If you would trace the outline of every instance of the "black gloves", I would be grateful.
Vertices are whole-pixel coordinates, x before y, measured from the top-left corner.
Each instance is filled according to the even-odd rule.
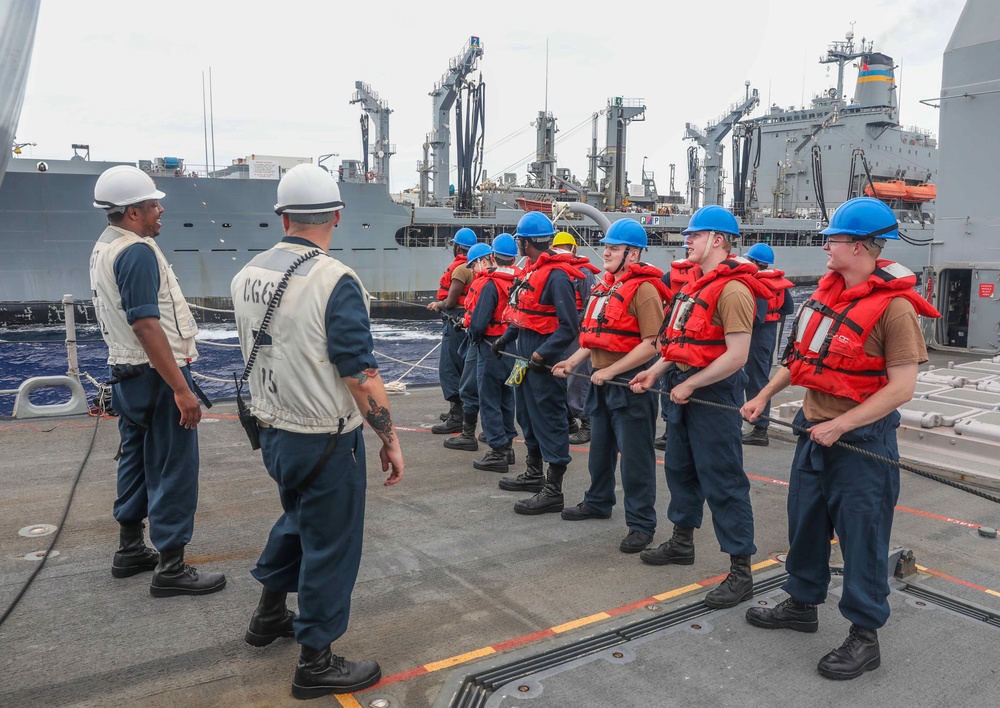
[[[544,361],[532,355],[528,360],[527,363],[528,368],[534,371],[542,371],[546,369]]]
[[[500,360],[502,353],[506,350],[507,344],[501,337],[496,340],[490,346],[491,350],[495,356]]]

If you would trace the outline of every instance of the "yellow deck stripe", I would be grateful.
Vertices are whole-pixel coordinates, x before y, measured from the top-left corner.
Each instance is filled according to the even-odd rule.
[[[354,698],[353,694],[335,694],[334,696],[343,708],[362,708],[360,703]]]
[[[552,626],[552,631],[558,634],[605,619],[610,618],[610,615],[605,612],[601,612],[593,615],[575,620],[553,627]]]
[[[694,591],[705,589],[702,585],[696,583],[685,586],[660,594],[654,595],[653,597],[658,600],[665,600]]]
[[[459,664],[496,653],[494,649],[489,647],[479,649],[436,662],[425,664],[424,667],[428,672],[432,672]]]

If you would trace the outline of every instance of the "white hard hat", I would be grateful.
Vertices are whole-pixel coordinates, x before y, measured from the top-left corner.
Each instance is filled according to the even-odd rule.
[[[310,214],[337,211],[344,207],[338,184],[330,173],[318,166],[310,164],[299,164],[287,171],[281,179],[277,188],[277,202],[274,207],[276,214],[291,213]]]
[[[119,165],[111,168],[102,173],[95,184],[94,193],[94,207],[108,210],[127,206],[154,199],[160,199],[165,197],[164,193],[158,190],[149,175],[135,167],[126,165]]]

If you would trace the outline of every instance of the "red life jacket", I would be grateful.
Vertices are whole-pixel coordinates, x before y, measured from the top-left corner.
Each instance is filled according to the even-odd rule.
[[[467,254],[460,254],[455,256],[453,261],[444,272],[439,282],[439,289],[437,293],[437,299],[440,301],[447,299],[453,277],[453,271],[467,262]],[[459,297],[457,307],[465,307],[465,300],[470,284],[465,285],[461,294]]]
[[[747,259],[739,256],[730,256],[709,273],[702,275],[699,267],[691,272],[695,279],[690,281],[674,296],[670,314],[664,321],[664,326],[660,336],[662,354],[667,360],[684,363],[697,368],[706,367],[726,351],[725,334],[722,326],[712,324],[712,319],[725,285],[734,280],[746,285],[754,298],[767,298],[772,292],[754,276],[758,268]]]
[[[602,272],[601,269],[593,265],[588,258],[578,256],[574,256],[574,258],[570,263],[578,268],[582,271],[588,271],[596,275]],[[575,288],[576,308],[578,312],[582,312],[584,305],[579,288]],[[586,278],[586,272],[583,277]]]
[[[655,286],[661,298],[661,307],[670,301],[671,295],[669,288],[662,282],[663,272],[655,266],[639,263],[630,265],[617,282],[612,274],[606,273],[603,281],[594,286],[580,330],[580,346],[589,349],[595,348],[613,352],[630,352],[641,341],[638,318],[629,313],[628,309],[640,285],[647,282]]]
[[[879,259],[872,275],[862,284],[845,290],[844,277],[832,271],[823,276],[816,291],[800,310],[793,328],[794,334],[784,355],[784,363],[790,369],[792,383],[839,397],[861,402],[888,384],[884,357],[870,357],[864,350],[864,343],[894,297],[905,297],[913,306],[919,316],[940,317],[939,312],[915,291],[916,276],[906,268],[889,260]]]
[[[501,335],[507,330],[507,324],[503,321],[502,316],[507,306],[510,291],[515,279],[520,273],[520,269],[515,266],[500,266],[478,272],[470,285],[465,301],[466,309],[463,319],[464,326],[468,329],[471,323],[471,317],[483,289],[487,282],[492,281],[496,285],[498,299],[496,308],[492,314],[483,336],[492,337]]]
[[[570,252],[556,252],[548,251],[541,254],[538,259],[526,267],[510,291],[509,302],[503,316],[504,321],[515,326],[544,334],[550,334],[558,329],[558,320],[554,306],[540,303],[540,298],[549,277],[554,270],[561,270],[572,280],[584,278],[584,273],[573,263],[579,259]]]
[[[670,287],[678,292],[684,285],[700,276],[700,268],[686,258],[671,261],[670,282]]]
[[[784,277],[784,271],[771,268],[759,271],[756,275],[773,293],[768,299],[767,304],[767,313],[765,317],[765,322],[771,322],[779,320],[780,316],[779,312],[784,302],[787,295],[786,290],[794,286],[793,283]]]

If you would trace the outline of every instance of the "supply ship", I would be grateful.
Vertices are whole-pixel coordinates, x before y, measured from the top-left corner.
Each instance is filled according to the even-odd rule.
[[[635,218],[647,228],[650,245],[646,260],[662,268],[684,255],[681,233],[693,211],[703,204],[722,204],[734,210],[742,224],[741,250],[761,241],[774,247],[777,263],[795,283],[814,283],[826,268],[818,234],[837,205],[854,195],[872,194],[891,204],[901,220],[904,241],[894,247],[893,256],[916,271],[928,265],[928,243],[933,239],[938,149],[931,133],[900,125],[893,59],[851,33],[831,44],[819,61],[836,67],[836,84],[822,91],[805,108],[770,106],[760,117],[751,115],[760,105],[759,92],[745,85],[742,98],[704,126],[687,124],[688,160],[685,192],[675,189],[675,165],[670,166],[669,188],[661,194],[652,171],[633,180],[626,169],[628,131],[642,124],[646,109],[643,99],[614,97],[594,112],[585,180],[556,163],[557,118],[546,110],[537,114],[535,159],[528,164],[528,174],[486,175],[481,161],[485,105],[481,79],[472,78],[485,49],[480,37],[471,37],[432,90],[433,116],[414,190],[390,194],[390,107],[369,84],[358,81],[352,99],[362,110],[362,157],[330,165],[320,157],[319,163],[337,176],[346,206],[330,252],[355,270],[374,296],[373,315],[413,317],[419,310],[399,303],[432,299],[441,273],[452,258],[447,244],[459,227],[471,227],[483,241],[513,231],[526,210],[542,210],[581,242],[581,253],[600,263],[598,241],[612,221]],[[62,317],[62,298],[68,293],[79,303],[78,320],[91,319],[88,261],[93,242],[105,224],[104,214],[92,207],[93,186],[99,174],[118,162],[91,161],[89,144],[75,144],[70,159],[9,159],[0,184],[0,247],[6,255],[0,267],[0,325],[58,323]],[[141,159],[133,164],[150,173],[166,195],[160,248],[167,254],[189,300],[203,307],[228,309],[230,280],[241,266],[280,239],[280,219],[272,212],[276,181],[286,169],[314,158],[251,154],[220,170],[197,172],[176,156]],[[851,75],[857,75],[853,97],[844,92]],[[732,170],[723,165],[728,146]],[[603,123],[603,147],[597,140]]]

